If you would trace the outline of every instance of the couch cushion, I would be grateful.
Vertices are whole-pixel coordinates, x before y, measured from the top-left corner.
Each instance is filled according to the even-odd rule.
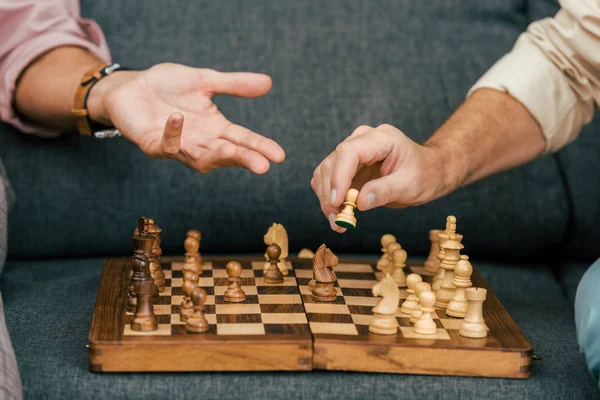
[[[7,322],[12,334],[26,397],[71,398],[86,398],[92,393],[99,398],[173,398],[186,396],[200,398],[276,398],[293,396],[312,399],[339,398],[352,399],[398,397],[407,398],[600,398],[597,386],[587,371],[582,355],[578,353],[570,301],[565,298],[550,271],[542,266],[503,266],[475,263],[534,346],[534,353],[543,359],[534,362],[532,377],[527,380],[492,379],[333,372],[284,373],[280,372],[262,373],[101,374],[88,372],[86,345],[102,260],[98,259],[31,261],[10,261],[1,282],[6,301]]]
[[[573,305],[578,286],[584,274],[590,266],[592,264],[586,262],[582,263],[572,262],[570,263],[566,263],[560,266],[557,270],[557,276],[565,294]]]
[[[287,161],[260,178],[242,170],[221,170],[203,176],[171,161],[152,161],[122,139],[99,141],[72,136],[49,142],[23,136],[4,126],[0,135],[0,156],[4,158],[20,201],[10,219],[11,255],[20,257],[129,254],[129,236],[139,215],[153,216],[165,230],[164,249],[181,252],[184,229],[195,226],[204,232],[203,246],[216,252],[261,250],[263,233],[274,220],[284,224],[290,235],[292,250],[327,242],[338,251],[377,251],[381,234],[392,230],[412,253],[428,251],[427,230],[443,227],[446,214],[455,213],[472,255],[536,257],[563,239],[569,216],[564,186],[554,157],[546,157],[531,164],[480,182],[428,205],[404,210],[375,210],[358,216],[359,230],[342,236],[332,234],[308,185],[314,169],[329,152],[358,125],[392,123],[420,142],[430,135],[461,102],[469,88],[484,71],[513,46],[514,39],[525,29],[533,13],[537,18],[556,11],[556,2],[534,1],[524,8],[522,0],[409,1],[384,0],[370,3],[335,0],[324,2],[284,2],[272,0],[180,1],[176,7],[165,7],[161,0],[102,0],[81,2],[84,15],[96,19],[105,30],[115,61],[140,69],[165,60],[225,70],[263,71],[274,76],[274,90],[263,99],[241,100],[223,97],[216,100],[227,117],[279,141],[287,151]]]

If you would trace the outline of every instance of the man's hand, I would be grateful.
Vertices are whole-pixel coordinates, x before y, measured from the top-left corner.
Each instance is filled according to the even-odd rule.
[[[400,207],[419,205],[446,194],[452,187],[444,178],[443,157],[438,150],[417,144],[395,127],[388,125],[382,125],[376,128],[368,126],[360,126],[329,155],[315,170],[311,184],[320,202],[322,211],[329,220],[333,230],[340,232],[346,231],[334,224],[335,215],[340,211],[347,190],[352,187],[360,190],[357,206],[362,212],[379,206]]]
[[[217,93],[244,97],[255,97],[265,95],[271,88],[271,80],[267,75],[251,73],[223,73],[208,69],[198,69],[176,64],[160,64],[141,72],[117,72],[103,79],[92,89],[88,103],[91,118],[108,125],[113,125],[128,139],[134,143],[147,155],[154,158],[173,158],[201,172],[208,172],[215,168],[235,166],[244,167],[258,174],[265,173],[269,168],[269,161],[280,163],[286,158],[283,149],[275,142],[227,120],[210,98]]]

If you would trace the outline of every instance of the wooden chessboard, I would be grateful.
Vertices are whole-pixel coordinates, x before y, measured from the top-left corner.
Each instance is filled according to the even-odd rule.
[[[288,261],[291,268],[283,284],[265,284],[262,277],[264,260],[257,257],[235,258],[243,263],[242,284],[247,296],[245,303],[227,304],[222,298],[227,285],[226,264],[231,258],[210,258],[205,260],[199,284],[209,295],[205,304],[210,331],[202,334],[187,333],[179,318],[179,305],[182,299],[182,259],[162,258],[161,265],[166,277],[166,289],[155,304],[154,309],[160,328],[152,332],[134,332],[129,327],[130,314],[125,311],[132,259],[110,259],[104,265],[90,332],[88,349],[90,370],[100,372],[131,371],[239,371],[262,370],[338,370],[421,374],[527,378],[531,373],[532,347],[476,269],[472,277],[473,285],[489,289],[483,312],[490,333],[485,339],[470,339],[457,335],[461,320],[444,315],[445,311],[436,309],[437,334],[430,336],[416,334],[407,317],[398,315],[400,330],[397,335],[389,336],[368,333],[372,309],[379,299],[372,295],[371,289],[381,275],[375,268],[375,260],[341,260],[335,271],[338,278],[336,285],[338,297],[335,302],[319,303],[310,298],[308,283],[312,277],[311,260],[292,258]],[[418,273],[429,283],[432,277],[418,264],[408,264],[405,273]],[[407,298],[406,290],[401,290],[401,298]]]

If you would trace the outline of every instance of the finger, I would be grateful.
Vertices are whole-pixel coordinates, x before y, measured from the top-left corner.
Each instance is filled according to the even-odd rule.
[[[232,72],[226,73],[208,69],[197,69],[206,90],[212,94],[224,94],[249,98],[256,97],[264,95],[270,91],[272,86],[272,80],[268,75],[256,73],[242,72]]]
[[[392,197],[394,192],[393,188],[403,184],[397,180],[400,178],[394,174],[392,174],[371,181],[366,183],[361,190],[357,202],[357,206],[359,210],[364,211],[389,204],[396,200]]]
[[[365,133],[369,131],[374,129],[373,127],[366,125],[361,125],[354,130],[350,136],[351,137],[355,137]]]
[[[376,129],[348,138],[337,147],[335,153],[335,158],[332,169],[331,182],[331,189],[335,190],[336,198],[331,200],[331,205],[336,207],[341,205],[354,177],[358,171],[360,165],[371,165],[376,162],[384,160],[392,149],[392,144],[390,138],[386,132]]]
[[[320,167],[320,180],[322,197],[320,199],[323,205],[327,206],[327,208],[332,209],[331,204],[331,199],[336,197],[335,191],[336,190],[332,191],[331,186],[331,177],[333,162],[334,157],[327,157],[323,162]]]
[[[198,158],[197,163],[199,167],[210,170],[219,167],[230,167],[237,166],[246,168],[257,174],[263,174],[269,170],[269,161],[261,155],[253,151],[233,144],[229,142],[226,142],[217,148],[210,150]]]
[[[232,123],[226,128],[221,137],[239,146],[241,146],[258,153],[270,160],[277,163],[284,162],[286,154],[279,144],[272,140],[241,126]]]
[[[332,230],[339,233],[343,233],[346,232],[346,228],[341,227],[339,226],[335,223],[336,215],[335,213],[330,213],[328,216],[329,223]]]
[[[173,155],[178,153],[180,149],[180,144],[182,132],[184,118],[183,114],[177,112],[170,115],[166,122],[161,142],[162,151],[168,155]]]

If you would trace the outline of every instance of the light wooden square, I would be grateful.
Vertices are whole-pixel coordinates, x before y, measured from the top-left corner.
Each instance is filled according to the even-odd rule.
[[[199,279],[198,286],[203,287],[213,287],[214,285],[214,279],[211,277],[200,277]]]
[[[204,261],[202,265],[202,269],[205,270],[211,270],[213,269],[213,265],[211,261]]]
[[[172,314],[171,317],[171,324],[174,325],[185,325],[185,323],[181,321],[180,316],[179,314]],[[216,315],[214,314],[205,314],[208,323],[214,325],[216,324]]]
[[[440,321],[445,329],[452,330],[459,330],[461,323],[462,325],[463,319],[445,318],[441,318]]]
[[[169,304],[158,304],[153,306],[153,310],[155,315],[170,315],[171,313],[171,305]]]
[[[172,277],[172,271],[170,270],[163,270],[164,276],[165,274],[165,279],[171,279]]]
[[[169,286],[167,286],[163,292],[159,292],[159,296],[171,296],[172,290],[173,289]]]
[[[366,315],[352,314],[352,317],[354,324],[359,325],[370,325],[370,323],[373,317],[373,315]]]
[[[363,306],[374,306],[383,298],[379,297],[374,297],[354,296],[344,296],[345,303],[348,305]]]
[[[308,285],[299,285],[300,293],[303,295],[310,295],[311,293],[308,289]],[[337,296],[343,296],[342,289],[338,287],[335,287],[336,292]]]
[[[263,323],[235,323],[223,324],[219,323],[217,326],[217,334],[220,335],[265,335],[265,331]]]
[[[183,278],[173,278],[171,282],[171,287],[182,287],[183,285]]]
[[[340,263],[333,269],[337,272],[343,272],[366,273],[372,273],[373,269],[371,265],[367,264],[360,264],[344,263]]]
[[[311,270],[307,270],[301,269],[295,271],[295,276],[298,278],[308,278],[312,279],[313,277],[313,271]]]
[[[294,294],[270,294],[266,295],[258,295],[260,305],[261,304],[302,304],[302,300],[300,295]]]
[[[171,265],[171,270],[176,271],[182,271],[185,263],[183,262],[172,262]]]
[[[335,304],[313,303],[306,303],[305,308],[306,312],[310,313],[333,314],[350,314],[347,304]]]
[[[256,286],[297,286],[297,282],[295,278],[296,277],[284,277],[284,282],[280,284],[265,284],[264,282],[264,278],[262,277],[257,277],[256,279],[255,277],[255,282]]]
[[[215,306],[216,314],[260,314],[261,312],[259,304],[251,304],[234,303],[230,304],[218,304]]]
[[[131,329],[130,324],[126,324],[124,328],[124,333],[123,331],[124,336],[171,336],[171,324],[158,324],[158,329],[153,331],[149,331],[143,332],[135,331]]]
[[[184,297],[183,295],[179,295],[175,296],[171,296],[171,305],[180,305]]]
[[[213,278],[228,278],[227,272],[228,271],[219,269],[220,270],[213,270]],[[241,278],[254,278],[254,274],[253,270],[247,269],[243,270],[240,275]]]
[[[256,286],[241,286],[244,291],[246,295],[257,295],[257,290]],[[214,290],[215,295],[223,295],[226,290],[227,290],[228,286],[216,286],[215,285]]]
[[[359,334],[354,324],[346,323],[328,323],[314,322],[310,322],[310,326],[312,334],[325,334],[346,335],[350,335],[355,336]]]
[[[265,324],[306,324],[307,320],[306,315],[302,313],[265,313],[261,315],[262,322]]]
[[[415,266],[411,265],[410,268],[412,272],[418,274],[422,276],[428,276],[435,275],[426,271],[425,272],[424,266]]]
[[[266,262],[266,260],[264,261],[251,261],[251,266],[253,270],[263,270]]]
[[[414,326],[408,327],[402,327],[401,325],[400,329],[402,333],[405,338],[416,339],[426,339],[445,340],[449,340],[451,339],[448,333],[445,329],[441,328],[437,329],[435,334],[431,335],[424,335],[418,334],[414,332]]]
[[[379,282],[375,280],[368,280],[346,279],[338,279],[338,285],[342,288],[351,288],[370,289],[376,284]]]

